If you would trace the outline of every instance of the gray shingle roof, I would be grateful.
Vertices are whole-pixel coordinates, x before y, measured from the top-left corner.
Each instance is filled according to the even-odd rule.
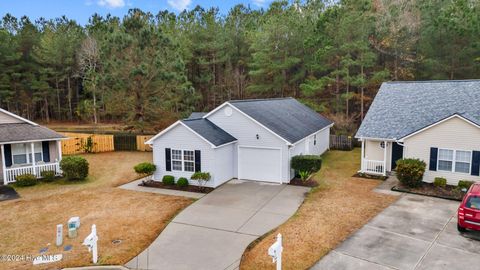
[[[391,82],[383,83],[375,98],[358,131],[355,137],[381,138],[388,139],[400,139],[410,134],[455,114],[457,114],[477,124],[480,124],[480,80],[464,80],[462,81],[434,81],[402,82]]]
[[[188,118],[186,119],[197,119],[201,118],[208,113],[204,112],[192,112]]]
[[[10,124],[0,124],[0,143],[3,143],[17,141],[23,141],[44,140],[59,139],[66,137],[54,131],[42,126],[38,125],[34,125],[27,123],[12,123]]]
[[[289,142],[294,143],[333,123],[329,120],[293,98],[281,98],[277,99],[240,100],[228,102]]]
[[[188,119],[182,120],[182,122],[201,136],[214,145],[219,146],[231,142],[236,141],[237,139],[207,119],[199,118],[201,119]]]

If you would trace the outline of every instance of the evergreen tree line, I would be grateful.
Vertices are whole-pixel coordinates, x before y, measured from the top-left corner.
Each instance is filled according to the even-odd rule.
[[[166,11],[153,14],[132,8],[124,18],[94,14],[85,27],[66,17],[48,20],[41,18],[33,22],[28,17],[16,18],[8,14],[4,16],[0,24],[0,107],[34,120],[51,121],[123,122],[142,130],[148,125],[161,127],[179,117],[184,117],[194,110],[207,111],[230,99],[294,96],[319,112],[329,115],[343,132],[352,133],[356,123],[362,120],[382,81],[398,80],[467,79],[480,77],[480,2],[475,0],[344,0],[340,1],[320,0],[304,1],[275,1],[266,9],[256,10],[244,5],[236,5],[225,15],[220,14],[218,8],[205,9],[199,6],[177,14]]]

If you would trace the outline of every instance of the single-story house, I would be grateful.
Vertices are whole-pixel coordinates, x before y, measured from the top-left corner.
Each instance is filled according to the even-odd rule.
[[[210,172],[212,178],[206,186],[216,187],[233,178],[280,183],[287,183],[295,176],[290,167],[290,161],[292,156],[306,154],[320,155],[329,149],[329,135],[332,122],[291,97],[290,98],[264,99],[229,101],[224,103],[208,113],[194,113],[187,119],[179,120],[149,140],[147,144],[153,145],[153,162],[158,167],[152,179],[160,181],[164,175],[173,175],[177,179],[181,177],[190,178],[194,171]]]
[[[383,175],[395,169],[396,161],[403,158],[417,158],[426,162],[427,168],[422,181],[433,182],[436,177],[443,177],[447,179],[448,184],[455,185],[461,180],[470,180],[479,181],[480,151],[480,80],[453,80],[451,81],[431,81],[389,82],[383,83],[361,125],[355,137],[362,141],[361,173]]]
[[[59,162],[62,158],[61,145],[61,140],[65,139],[66,137],[54,131],[0,108],[0,148],[1,152],[0,159],[0,180],[5,184],[15,182],[16,176],[24,174],[32,174],[40,178],[42,171],[54,171],[58,174],[61,173],[59,166]]]

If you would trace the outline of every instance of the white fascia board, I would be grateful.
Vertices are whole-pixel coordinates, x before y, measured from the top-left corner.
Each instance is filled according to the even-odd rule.
[[[329,125],[309,135],[307,135],[307,136],[292,144],[292,146],[294,146],[303,141],[307,138],[314,135],[315,134],[320,132],[328,128],[330,128],[335,124],[333,123]]]
[[[0,145],[11,144],[28,143],[35,142],[52,141],[57,141],[66,140],[70,138],[52,138],[50,139],[44,139],[28,140],[16,141],[0,142]]]
[[[397,141],[397,139],[391,139],[383,138],[367,137],[355,136],[356,139],[363,140],[381,141],[385,141],[392,142]]]
[[[218,148],[232,144],[236,143],[239,141],[237,140],[230,142],[217,146],[213,147],[215,148]]]

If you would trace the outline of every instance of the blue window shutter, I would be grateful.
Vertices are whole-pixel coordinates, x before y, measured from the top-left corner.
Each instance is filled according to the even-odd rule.
[[[8,167],[12,166],[12,158],[11,145],[9,144],[5,144],[4,147],[4,151],[5,165]]]
[[[49,145],[49,141],[42,141],[42,145],[43,159],[44,162],[50,162],[50,156]]]
[[[438,152],[438,148],[432,148],[434,147],[430,148],[430,153],[429,170],[432,171],[436,171],[437,169],[437,162]]]
[[[473,151],[472,154],[471,174],[472,175],[479,176],[480,174],[480,151]]]
[[[165,162],[166,171],[171,171],[171,149],[169,148],[165,148],[165,160],[166,164]]]
[[[195,150],[195,172],[201,172],[201,151],[199,150]]]

